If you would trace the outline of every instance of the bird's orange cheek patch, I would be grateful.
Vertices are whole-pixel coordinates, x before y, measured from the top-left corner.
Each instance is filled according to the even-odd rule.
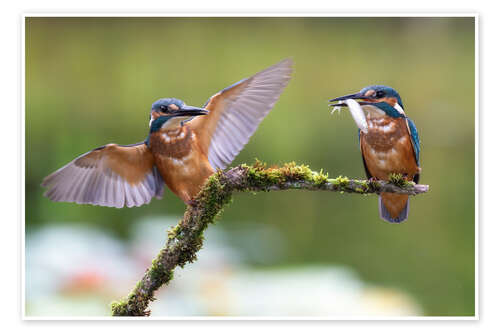
[[[396,105],[397,101],[397,99],[393,97],[387,97],[382,100],[384,101],[390,105],[394,107]]]
[[[380,103],[380,102],[384,102],[392,106],[393,108],[396,105],[397,101],[397,99],[393,97],[382,97],[384,98],[376,99],[371,100],[371,102]]]

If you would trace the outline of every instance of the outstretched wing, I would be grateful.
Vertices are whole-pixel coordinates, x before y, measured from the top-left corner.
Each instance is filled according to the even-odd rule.
[[[154,195],[160,199],[163,194],[164,182],[154,164],[154,158],[148,147],[143,142],[133,145],[125,146],[113,144],[102,146],[80,156],[45,178],[42,185],[49,188],[44,195],[54,201],[75,202],[81,204],[89,204],[120,208],[125,206],[129,207],[138,206],[149,203]]]
[[[197,117],[186,124],[192,127],[198,137],[201,150],[206,154],[211,165],[214,169],[218,168],[223,169],[232,162],[235,157],[241,150],[255,131],[262,120],[271,110],[291,78],[292,68],[292,59],[286,59],[246,79],[240,81],[228,87],[211,97],[205,106],[209,114],[202,117]]]

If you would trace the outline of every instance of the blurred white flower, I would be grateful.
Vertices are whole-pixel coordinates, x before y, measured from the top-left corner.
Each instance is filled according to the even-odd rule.
[[[129,259],[125,246],[118,240],[96,230],[72,224],[46,227],[26,237],[26,303],[30,313],[34,315],[40,314],[49,315],[86,315],[86,312],[78,313],[78,305],[85,303],[84,309],[89,311],[88,304],[96,304],[95,297],[115,297],[130,287],[130,283],[138,277],[138,266]],[[75,306],[67,306],[62,304],[65,297],[70,299],[95,295],[87,300],[79,302],[75,300],[71,303]],[[99,299],[98,303],[102,304],[103,300]],[[104,309],[100,305],[99,312]]]
[[[263,270],[252,268],[249,263],[269,263],[277,260],[285,249],[279,232],[255,223],[255,228],[245,228],[228,232],[214,226],[206,231],[204,246],[198,253],[198,261],[175,270],[173,279],[168,286],[160,289],[156,295],[157,300],[151,304],[152,316],[317,316],[384,315],[388,316],[407,315],[420,315],[423,311],[409,295],[397,290],[366,285],[350,268],[332,266],[299,266]],[[28,236],[26,240],[26,291],[27,315],[37,316],[92,315],[109,315],[109,303],[128,294],[165,242],[168,229],[177,223],[178,219],[167,217],[146,219],[135,225],[130,246],[104,233],[79,226],[50,226]],[[269,258],[258,261],[259,256]]]

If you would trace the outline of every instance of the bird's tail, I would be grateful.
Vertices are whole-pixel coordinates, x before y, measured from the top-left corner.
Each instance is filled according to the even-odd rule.
[[[404,194],[382,193],[379,197],[379,210],[380,218],[391,223],[400,223],[404,221],[408,218],[409,208],[409,196]]]

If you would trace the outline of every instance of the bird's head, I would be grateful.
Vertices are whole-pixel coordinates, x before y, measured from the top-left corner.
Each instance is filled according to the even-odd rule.
[[[149,124],[151,133],[163,129],[170,130],[181,126],[182,122],[187,120],[195,116],[205,115],[208,114],[208,110],[196,107],[188,106],[181,100],[174,98],[163,98],[153,103],[150,114],[150,120]]]
[[[362,89],[357,93],[347,95],[331,99],[330,102],[341,102],[336,104],[331,104],[331,106],[347,106],[342,101],[349,99],[357,99],[359,104],[361,105],[363,109],[369,111],[374,107],[379,111],[383,112],[389,116],[397,118],[398,117],[404,117],[405,115],[401,98],[398,92],[394,89],[390,87],[382,85],[371,85]]]

